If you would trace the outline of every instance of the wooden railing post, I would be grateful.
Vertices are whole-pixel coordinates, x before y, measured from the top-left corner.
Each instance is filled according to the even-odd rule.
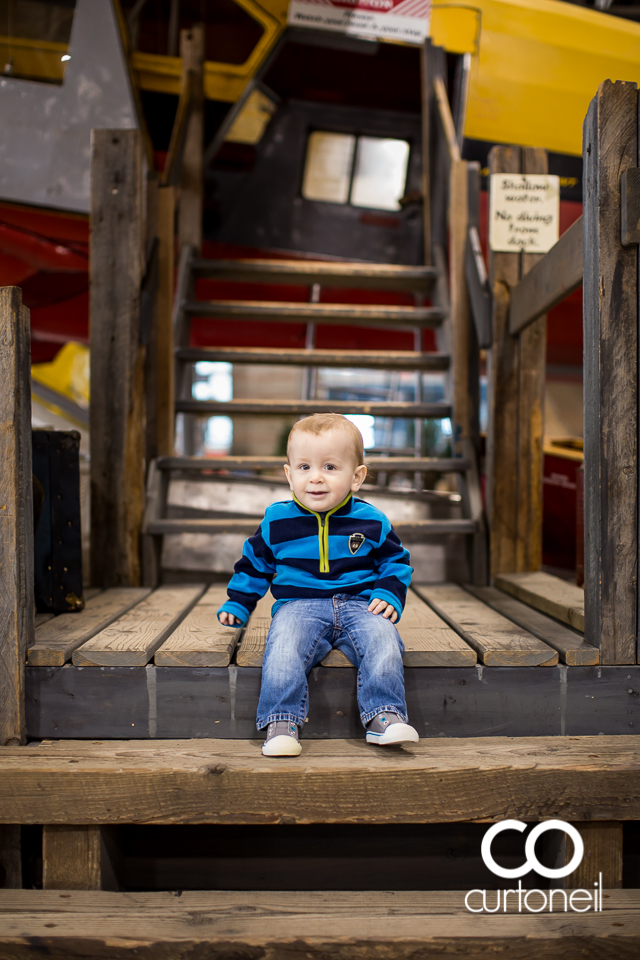
[[[156,422],[157,452],[159,456],[171,456],[174,451],[174,431],[175,423],[174,400],[175,396],[173,311],[175,259],[175,190],[173,186],[162,186],[158,193],[158,261],[159,277],[157,303],[157,389]]]
[[[91,582],[97,586],[138,585],[140,578],[139,540],[144,500],[144,350],[140,342],[140,294],[143,271],[144,218],[143,144],[140,130],[93,130],[91,174],[90,305],[91,365]]]
[[[600,649],[601,664],[635,664],[638,627],[638,248],[621,246],[620,177],[625,170],[638,167],[638,95],[636,83],[602,82],[586,116],[583,137],[584,181],[584,272],[583,295],[584,340],[584,501],[585,535],[585,638]]]
[[[191,109],[184,148],[181,179],[181,192],[179,206],[178,243],[180,251],[185,244],[191,245],[199,254],[202,243],[204,112],[203,76],[205,49],[205,36],[203,24],[197,24],[188,30],[182,30],[180,36],[180,53],[182,60],[182,88],[189,82],[189,70],[193,75],[193,89]]]
[[[24,687],[26,650],[33,643],[34,629],[33,507],[32,488],[30,363],[30,327],[29,312],[22,304],[21,290],[16,287],[0,287],[0,581],[2,585],[0,592],[0,746],[22,744],[25,740],[25,716]]]

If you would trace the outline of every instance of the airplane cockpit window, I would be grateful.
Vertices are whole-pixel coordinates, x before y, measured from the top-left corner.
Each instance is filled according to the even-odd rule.
[[[401,210],[400,200],[405,190],[410,148],[407,141],[397,139],[334,133],[325,131],[313,131],[308,138],[302,189],[302,195],[305,199],[387,210]]]
[[[66,65],[70,58],[68,48],[76,0],[4,0],[0,0],[0,71],[3,76],[56,84],[62,84]]]

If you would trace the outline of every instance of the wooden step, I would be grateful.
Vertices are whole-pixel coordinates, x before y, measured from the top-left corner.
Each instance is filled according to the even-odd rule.
[[[0,752],[0,821],[19,824],[216,823],[439,823],[495,821],[515,816],[533,821],[558,817],[568,822],[586,820],[640,820],[640,763],[635,735],[583,737],[508,737],[432,738],[391,750],[369,747],[361,740],[304,740],[301,757],[272,759],[261,755],[261,737],[250,740],[200,739],[88,741],[69,740],[45,741],[37,746],[4,746]],[[143,950],[136,935],[137,958],[154,956]],[[75,956],[111,956],[86,950]],[[289,909],[298,892],[286,902]],[[208,955],[191,952],[192,958]],[[412,950],[405,957],[421,955]]]
[[[193,316],[232,320],[267,321],[271,323],[314,323],[356,326],[401,328],[436,327],[447,317],[444,310],[433,307],[411,307],[375,305],[262,301],[202,301],[186,301],[182,306],[187,313]]]
[[[425,353],[405,351],[352,351],[342,350],[218,347],[214,348],[184,348],[176,351],[176,358],[182,362],[197,362],[202,361],[246,364],[284,365],[326,367],[367,368],[385,370],[412,370],[435,371],[447,370],[450,365],[449,355],[441,353]]]
[[[316,284],[326,287],[339,287],[359,289],[376,289],[394,291],[422,292],[431,289],[437,277],[436,267],[331,261],[289,260],[219,260],[193,259],[192,266],[194,273],[201,278],[229,281],[301,285],[308,286]]]
[[[555,666],[558,662],[558,653],[532,634],[513,623],[471,595],[458,585],[449,583],[437,585],[415,585],[415,590],[434,610],[444,620],[476,650],[483,664],[490,666]]]
[[[541,571],[496,575],[495,583],[498,588],[527,604],[563,622],[584,633],[584,590],[572,583]]]
[[[157,666],[193,667],[228,667],[242,629],[222,625],[217,618],[217,611],[227,599],[226,587],[219,585],[212,585],[176,629],[155,652],[154,661]]]
[[[235,533],[250,537],[254,534],[261,521],[261,517],[241,519],[160,519],[152,521],[146,525],[144,532],[151,535],[171,535],[187,533],[199,533],[212,535],[226,533]],[[393,525],[396,532],[401,539],[410,542],[420,541],[425,536],[452,534],[473,534],[477,530],[474,521],[465,519],[425,519],[412,521],[399,521]]]
[[[157,469],[165,471],[200,472],[222,471],[279,470],[286,461],[286,457],[276,456],[244,456],[232,457],[226,456],[213,458],[201,457],[161,457],[156,462]],[[470,463],[466,458],[394,457],[368,457],[365,462],[369,470],[374,472],[383,470],[389,473],[400,471],[412,471],[442,473],[461,473],[469,469]]]
[[[275,415],[302,416],[310,414],[332,412],[344,414],[362,414],[376,417],[417,418],[443,419],[451,417],[451,405],[446,402],[421,403],[398,401],[377,402],[372,401],[318,400],[285,400],[261,399],[234,400],[227,402],[211,400],[202,401],[190,398],[178,398],[175,402],[175,412],[231,416],[240,415]]]
[[[163,958],[270,958],[359,960],[366,957],[388,960],[403,958],[517,958],[521,960],[570,960],[579,956],[611,960],[631,960],[640,950],[640,890],[608,890],[601,912],[593,912],[593,901],[586,914],[563,913],[563,893],[554,894],[554,913],[518,912],[518,898],[512,894],[506,914],[471,913],[465,904],[465,891],[386,890],[346,891],[296,890],[295,894],[260,890],[169,891],[159,892],[58,891],[54,890],[3,890],[0,901],[0,944],[3,956],[17,960],[37,960],[43,958],[99,957],[103,960],[159,960]],[[474,909],[482,908],[481,893],[476,892],[470,902]],[[496,894],[490,890],[486,904],[495,910]],[[540,896],[536,894],[530,905],[539,909]],[[291,763],[271,761],[274,770]],[[215,778],[194,774],[203,784]]]

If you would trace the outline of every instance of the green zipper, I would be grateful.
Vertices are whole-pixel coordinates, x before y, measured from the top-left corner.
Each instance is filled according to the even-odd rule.
[[[352,496],[351,491],[344,500],[331,510],[324,513],[319,513],[309,510],[293,494],[293,498],[296,503],[304,509],[316,516],[318,523],[319,557],[320,557],[320,573],[330,573],[329,554],[329,525],[328,520],[331,515],[344,506]]]

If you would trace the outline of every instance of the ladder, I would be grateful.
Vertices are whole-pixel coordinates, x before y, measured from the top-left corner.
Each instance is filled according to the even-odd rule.
[[[261,416],[285,413],[293,418],[324,411],[416,420],[453,418],[449,401],[422,402],[419,391],[415,402],[398,400],[366,401],[233,399],[227,402],[195,399],[192,395],[192,365],[199,361],[300,366],[312,370],[321,367],[363,368],[388,371],[448,371],[451,359],[447,353],[421,351],[329,350],[312,347],[293,349],[230,347],[193,348],[190,344],[190,326],[192,317],[212,317],[236,323],[251,321],[330,324],[412,330],[443,327],[449,317],[442,257],[436,257],[437,266],[408,266],[354,262],[252,259],[203,259],[188,245],[181,252],[174,312],[176,389],[175,414],[184,414],[188,451],[189,415]],[[146,586],[156,586],[160,580],[163,536],[170,534],[192,533],[253,535],[260,517],[169,518],[168,495],[172,475],[195,477],[217,471],[225,481],[281,467],[284,457],[223,457],[171,456],[158,458],[149,467],[143,534],[143,577]],[[366,460],[370,473],[389,476],[396,472],[455,474],[462,510],[462,519],[424,519],[393,523],[399,537],[409,543],[444,534],[466,535],[473,582],[484,585],[487,576],[486,535],[477,465],[477,453],[469,441],[461,441],[454,457],[387,455]],[[310,302],[196,300],[196,281],[201,278],[259,284],[292,284],[310,287]],[[427,298],[432,305],[404,306],[318,303],[317,286],[370,290],[398,291],[414,293],[420,303]],[[395,495],[424,499],[422,489]]]

